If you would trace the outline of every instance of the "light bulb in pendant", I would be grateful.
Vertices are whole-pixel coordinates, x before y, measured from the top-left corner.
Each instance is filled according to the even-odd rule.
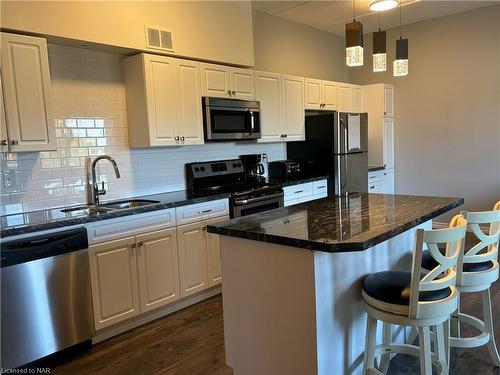
[[[408,39],[404,39],[400,38],[400,39],[396,41],[396,59],[393,63],[393,75],[397,77],[398,76],[404,76],[408,75]]]
[[[386,41],[386,31],[379,31],[373,33],[373,72],[381,72],[386,71],[387,67]]]

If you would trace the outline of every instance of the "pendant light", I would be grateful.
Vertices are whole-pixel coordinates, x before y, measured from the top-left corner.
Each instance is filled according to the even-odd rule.
[[[363,66],[363,26],[361,22],[356,22],[355,17],[355,0],[353,0],[353,22],[346,24],[346,64],[351,67],[356,66]]]
[[[387,67],[386,39],[386,31],[381,31],[380,24],[380,11],[379,13],[379,30],[373,33],[373,72],[382,72],[386,71]]]
[[[408,39],[403,39],[401,30],[402,26],[401,7],[401,0],[400,0],[399,4],[400,12],[400,38],[396,42],[396,59],[393,63],[393,74],[395,77],[400,76],[404,76],[408,75]]]

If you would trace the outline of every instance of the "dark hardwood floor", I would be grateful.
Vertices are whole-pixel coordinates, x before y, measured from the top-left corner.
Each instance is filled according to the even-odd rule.
[[[222,308],[222,297],[219,295],[133,330],[103,342],[67,361],[54,367],[53,374],[109,374],[219,374],[223,375],[232,373],[231,369],[225,365]],[[450,374],[463,375],[469,374],[482,375],[500,375],[500,369],[493,366],[486,347],[474,349],[452,349],[452,364]],[[388,374],[419,374],[418,358],[398,354],[391,362]],[[492,287],[493,312],[497,344],[500,349],[500,284],[498,280]],[[480,294],[472,293],[463,296],[462,301],[463,311],[482,318]],[[474,334],[471,329],[463,328],[464,335]]]

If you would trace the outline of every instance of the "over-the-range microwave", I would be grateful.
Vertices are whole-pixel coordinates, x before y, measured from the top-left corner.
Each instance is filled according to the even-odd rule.
[[[228,99],[209,97],[202,97],[203,107],[203,114],[205,141],[227,141],[250,140],[258,139],[261,137],[260,118],[260,103],[257,101],[252,101],[233,99]]]

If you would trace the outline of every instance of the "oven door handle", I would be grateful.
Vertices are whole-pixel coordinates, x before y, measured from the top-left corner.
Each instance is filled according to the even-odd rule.
[[[234,201],[235,204],[240,205],[252,203],[256,202],[263,201],[275,198],[283,197],[284,195],[284,193],[282,192],[280,193],[274,194],[261,197],[247,199],[237,200]]]

